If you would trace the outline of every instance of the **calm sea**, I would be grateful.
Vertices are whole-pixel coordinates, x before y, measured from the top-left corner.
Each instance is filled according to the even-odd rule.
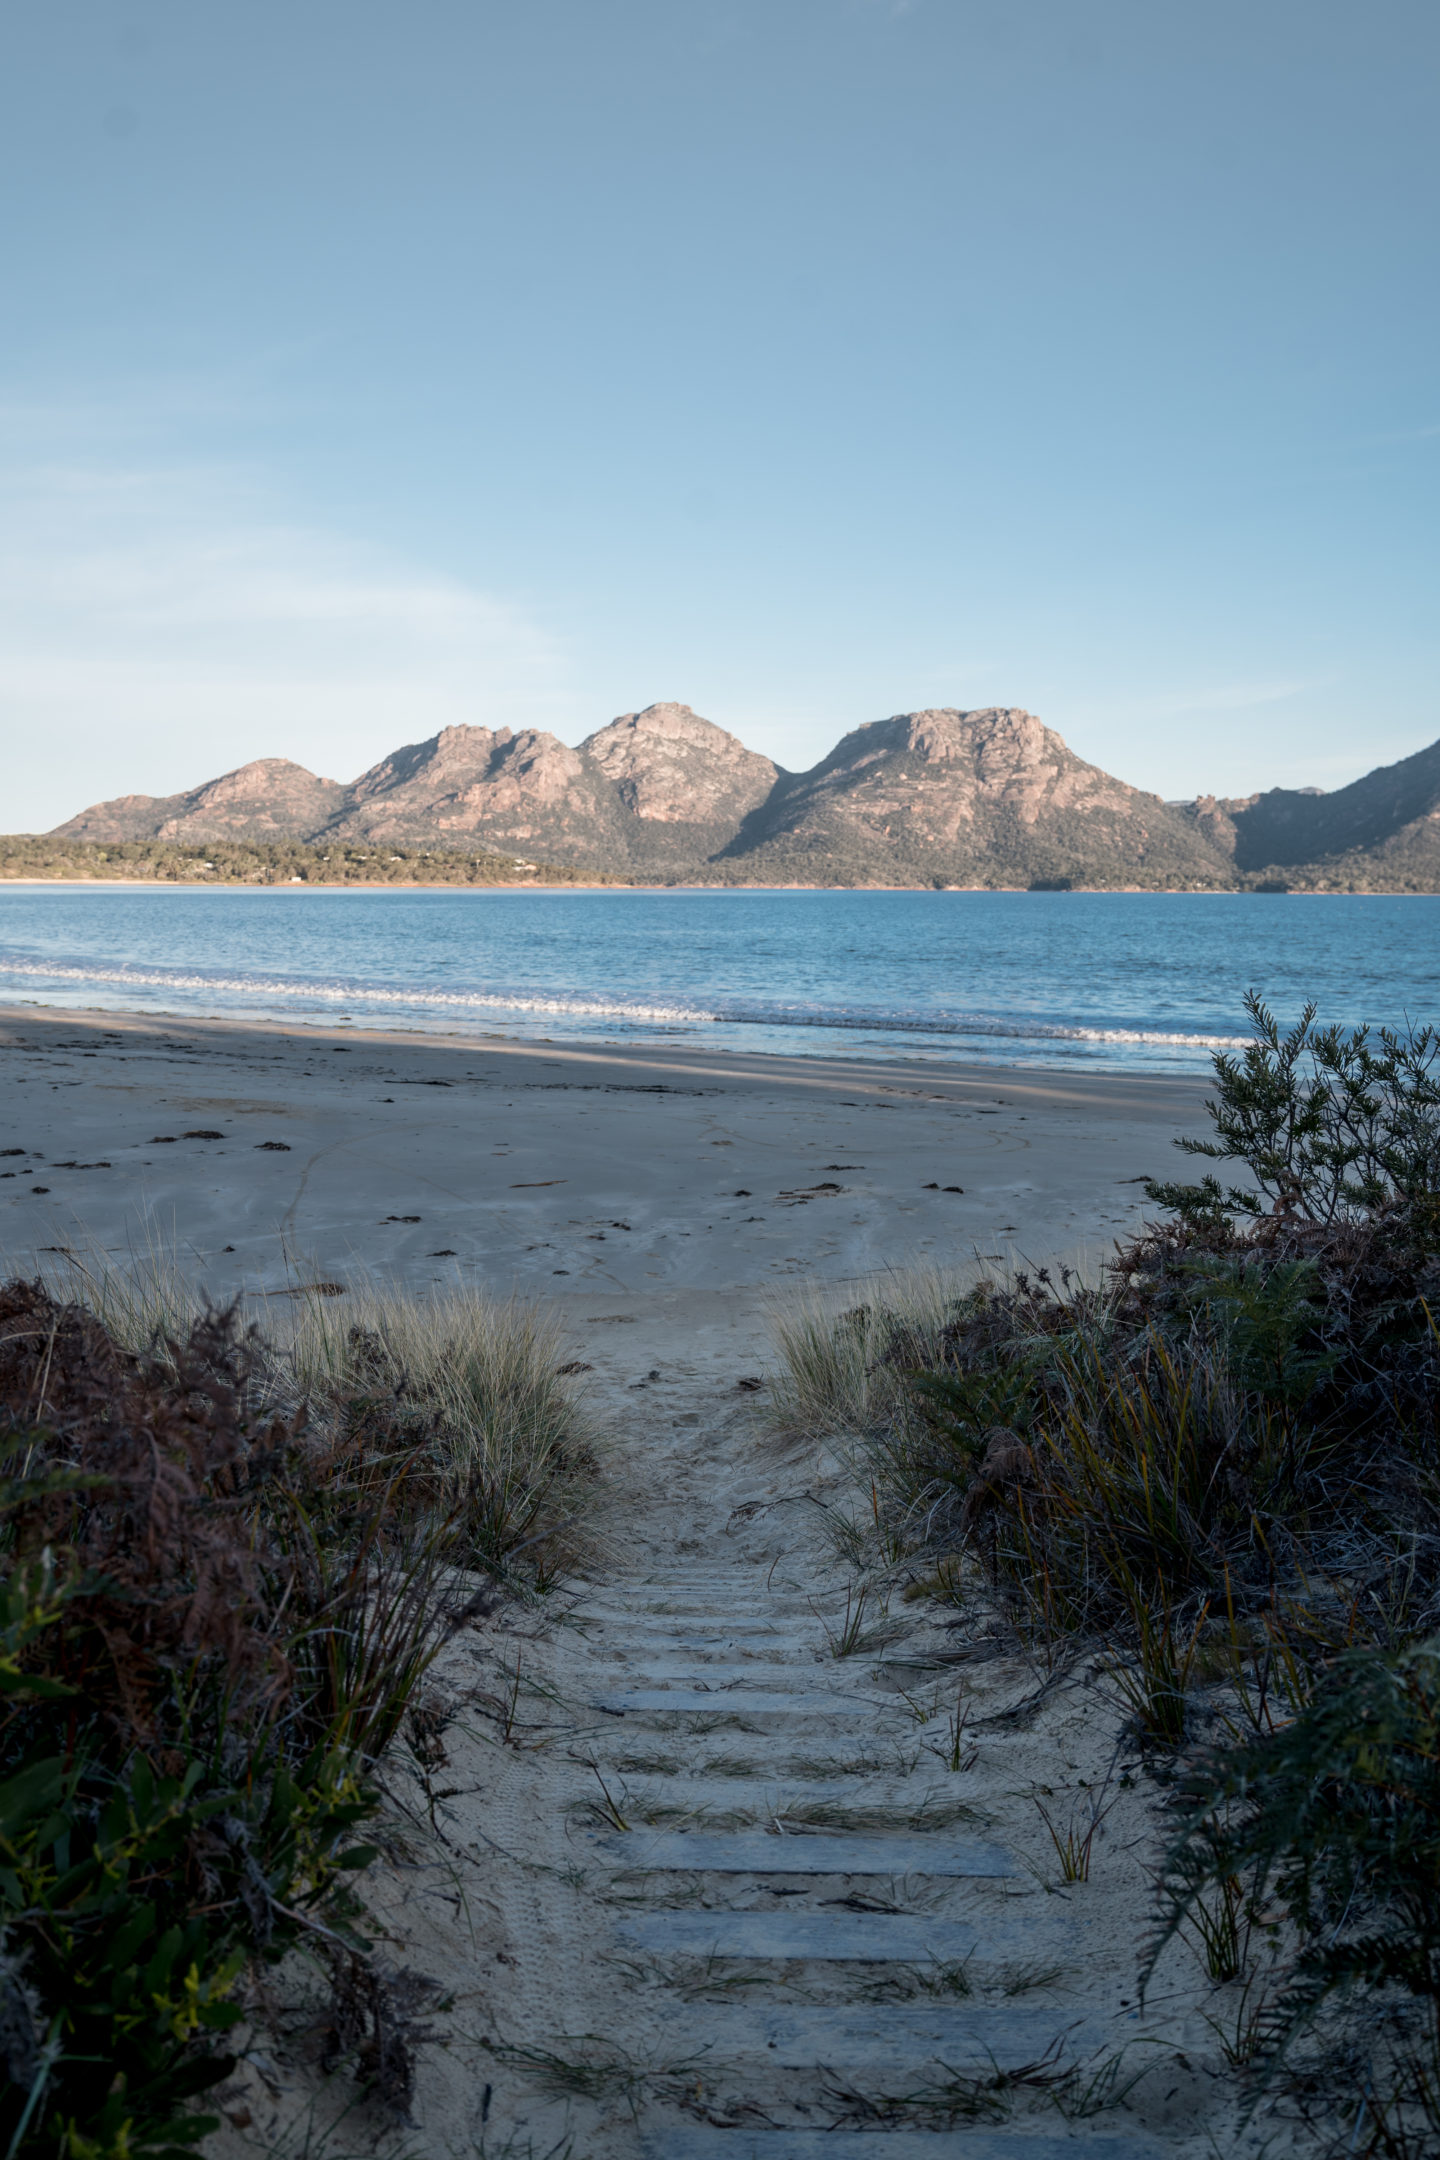
[[[156,888],[95,890],[13,885],[0,888],[0,1000],[126,1011],[372,1025],[565,1040],[652,1041],[754,1051],[948,1060],[986,1058],[1049,1066],[1193,1071],[1243,1034],[1242,992],[1253,984],[1287,1017],[1310,995],[1326,1018],[1350,1024],[1440,1019],[1440,898],[899,892],[333,891]]]

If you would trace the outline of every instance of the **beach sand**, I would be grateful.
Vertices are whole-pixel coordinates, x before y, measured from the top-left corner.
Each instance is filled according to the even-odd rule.
[[[456,1039],[10,1009],[0,1015],[0,1147],[0,1245],[9,1272],[57,1257],[167,1253],[215,1298],[306,1283],[473,1286],[553,1304],[600,1447],[590,1562],[541,1608],[514,1603],[454,1638],[426,1688],[444,1736],[439,1758],[393,1750],[384,1775],[403,1818],[398,1855],[365,1878],[370,1930],[388,1967],[427,1975],[446,1998],[422,2058],[407,2152],[700,2160],[720,2145],[808,2159],[829,2124],[905,2129],[881,2095],[1018,2063],[1122,2060],[1142,2077],[1125,2104],[1067,2132],[1106,2153],[1258,2151],[1235,2124],[1191,1953],[1169,1953],[1152,2011],[1135,2007],[1164,1813],[1138,1762],[1118,1750],[1123,1708],[1085,1661],[1045,1674],[1001,1628],[962,1629],[952,1608],[895,1600],[867,1653],[836,1663],[853,1593],[826,1527],[859,1500],[843,1451],[778,1444],[765,1418],[769,1315],[803,1285],[837,1295],[886,1268],[1103,1258],[1144,1213],[1139,1180],[1173,1167],[1172,1135],[1202,1129],[1204,1083],[1180,1079]],[[347,2096],[316,2078],[303,2017],[246,2072],[215,2156],[299,2151]],[[1103,1813],[1091,1882],[1066,1888],[1036,1795],[1061,1827]],[[1021,2150],[1051,2153],[1060,2124],[1041,2076],[1014,2099]],[[818,1875],[793,1832],[912,1834],[891,1860],[818,1843]],[[745,1832],[744,1871],[682,1839],[673,1851],[644,1841],[670,1830]],[[1002,1856],[999,1879],[954,1879],[956,1826]],[[377,2112],[362,2107],[339,2126],[337,2150],[388,2149]]]
[[[1174,1174],[1173,1134],[1201,1127],[1204,1082],[1011,1068],[713,1054],[676,1047],[604,1047],[178,1020],[0,1007],[0,1146],[19,1151],[0,1163],[0,1250],[13,1267],[55,1247],[98,1247],[114,1258],[172,1247],[195,1283],[217,1297],[314,1278],[424,1286],[459,1281],[499,1294],[542,1295],[579,1321],[600,1302],[676,1313],[796,1280],[838,1284],[896,1266],[1065,1255],[1097,1261],[1141,1217],[1143,1176]]]

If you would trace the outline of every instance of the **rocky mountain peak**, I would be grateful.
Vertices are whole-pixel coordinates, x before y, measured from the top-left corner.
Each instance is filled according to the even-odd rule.
[[[737,738],[682,704],[664,701],[620,716],[581,745],[617,790],[624,806],[640,819],[669,824],[735,824],[769,797],[780,771],[771,760],[748,750]]]
[[[968,759],[980,773],[1012,773],[1036,766],[1066,747],[1037,717],[1021,709],[991,708],[967,711],[942,707],[900,716],[905,725],[908,744],[917,755],[932,763]]]

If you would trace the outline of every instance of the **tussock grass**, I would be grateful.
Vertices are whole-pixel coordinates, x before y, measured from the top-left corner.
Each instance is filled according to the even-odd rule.
[[[369,1290],[339,1301],[308,1294],[301,1299],[287,1358],[296,1391],[321,1408],[337,1436],[368,1429],[395,1449],[419,1448],[426,1490],[453,1526],[453,1557],[514,1580],[514,1560],[528,1554],[530,1579],[547,1588],[582,1543],[576,1516],[595,1466],[591,1431],[572,1388],[555,1370],[561,1352],[557,1320],[519,1303],[490,1301],[463,1289],[424,1299],[396,1291]]]
[[[905,1343],[915,1363],[926,1363],[936,1355],[955,1302],[973,1286],[978,1269],[892,1271],[839,1293],[810,1290],[798,1298],[773,1303],[769,1324],[780,1366],[771,1381],[769,1414],[776,1431],[790,1439],[833,1442],[869,1438],[885,1430],[904,1404],[905,1386],[890,1352],[897,1341]]]
[[[152,1227],[142,1244],[132,1246],[124,1260],[119,1262],[87,1235],[80,1234],[76,1245],[44,1258],[35,1273],[58,1303],[83,1308],[98,1320],[113,1343],[130,1356],[166,1356],[166,1345],[184,1340],[197,1313],[193,1278],[173,1238],[161,1237]],[[7,1276],[19,1275],[14,1265],[3,1268]]]
[[[303,1413],[310,1442],[345,1460],[346,1476],[382,1486],[404,1471],[393,1499],[449,1520],[448,1556],[454,1564],[491,1573],[512,1589],[547,1588],[593,1544],[593,1485],[596,1434],[574,1384],[555,1371],[562,1358],[558,1318],[542,1309],[457,1288],[429,1297],[390,1287],[358,1287],[333,1297],[319,1284],[319,1270],[291,1267],[299,1281],[284,1293],[260,1291],[243,1298],[238,1310],[255,1330],[256,1357],[248,1385],[254,1405],[283,1414]],[[86,1308],[122,1350],[173,1371],[173,1345],[185,1341],[197,1315],[192,1276],[174,1243],[156,1236],[118,1262],[91,1243],[52,1257],[41,1276],[57,1301]]]

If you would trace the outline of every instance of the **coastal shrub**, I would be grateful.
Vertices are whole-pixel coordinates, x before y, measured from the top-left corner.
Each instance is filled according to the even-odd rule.
[[[520,884],[587,886],[624,885],[629,878],[610,871],[499,854],[465,843],[434,846],[333,841],[313,845],[299,841],[211,840],[201,844],[170,840],[90,842],[53,834],[0,836],[0,878],[128,880],[215,884],[399,885],[486,886]]]
[[[1252,994],[1253,1041],[1240,1057],[1217,1056],[1210,1136],[1176,1142],[1186,1153],[1235,1166],[1235,1182],[1148,1183],[1162,1216],[1117,1251],[1096,1282],[1042,1269],[974,1283],[924,1338],[881,1308],[866,1315],[863,1365],[843,1318],[809,1326],[804,1387],[818,1405],[826,1369],[846,1374],[868,1510],[868,1565],[902,1570],[933,1593],[1008,1618],[1048,1658],[1085,1646],[1106,1675],[1132,1735],[1175,1788],[1179,1812],[1165,1868],[1159,1946],[1182,1928],[1202,1943],[1214,1981],[1240,1980],[1259,1923],[1282,1975],[1243,2052],[1258,2063],[1323,2013],[1398,2007],[1398,2022],[1363,2024],[1367,2117],[1354,2123],[1354,2151],[1428,2153],[1440,2131],[1440,1120],[1440,1040],[1429,1028],[1348,1032],[1316,1026],[1312,1007],[1287,1033]],[[774,1391],[783,1413],[796,1393],[788,1373]]]
[[[1187,1771],[1179,1795],[1184,1825],[1171,1843],[1165,1878],[1162,1945],[1214,1889],[1242,1882],[1252,1908],[1279,1907],[1299,1940],[1280,2010],[1289,2029],[1310,2021],[1325,2002],[1359,1989],[1396,1990],[1424,2004],[1428,2024],[1440,2039],[1440,1645],[1432,1638],[1398,1651],[1346,1650],[1319,1676],[1312,1699],[1277,1729],[1207,1750]]]
[[[476,1602],[450,1558],[450,1507],[423,1504],[411,1478],[425,1444],[367,1427],[356,1400],[313,1421],[297,1394],[278,1400],[275,1355],[229,1313],[209,1314],[141,1351],[120,1345],[95,1315],[31,1282],[0,1288],[0,2047],[9,2077],[0,2101],[0,2139],[10,2159],[117,2160],[187,2153],[217,2122],[199,2100],[234,2067],[227,2036],[247,2012],[246,1973],[298,1949],[313,1956],[339,1989],[333,2024],[391,2100],[409,2090],[404,2017],[368,1953],[351,1884],[373,1855],[362,1830],[380,1804],[373,1772],[454,1618]]]
[[[1259,997],[1250,997],[1256,1039],[1243,1058],[1217,1057],[1211,1140],[1177,1144],[1244,1163],[1254,1189],[1150,1186],[1173,1211],[1117,1253],[1098,1284],[1043,1270],[974,1284],[927,1330],[877,1301],[863,1316],[806,1317],[781,1336],[777,1412],[794,1424],[800,1399],[826,1408],[826,1375],[844,1397],[887,1532],[920,1553],[970,1552],[1019,1617],[1046,1630],[1128,1629],[1133,1642],[1167,1623],[1309,1599],[1308,1584],[1345,1578],[1371,1626],[1416,1628],[1440,1595],[1440,1528],[1432,1470],[1440,1443],[1440,1346],[1431,1312],[1440,1284],[1438,1043],[1430,1032],[1316,1030],[1311,1011],[1284,1037]]]
[[[1423,1218],[1432,1237],[1440,1224],[1440,1035],[1428,1027],[1394,1030],[1315,1028],[1315,1004],[1307,1004],[1295,1026],[1284,1035],[1259,994],[1251,990],[1244,999],[1254,1035],[1239,1059],[1222,1052],[1213,1059],[1218,1094],[1207,1105],[1214,1130],[1211,1139],[1182,1138],[1175,1144],[1192,1155],[1244,1165],[1254,1184],[1221,1188],[1212,1173],[1195,1186],[1154,1180],[1146,1185],[1149,1198],[1187,1218],[1272,1213],[1326,1226],[1399,1208]]]

